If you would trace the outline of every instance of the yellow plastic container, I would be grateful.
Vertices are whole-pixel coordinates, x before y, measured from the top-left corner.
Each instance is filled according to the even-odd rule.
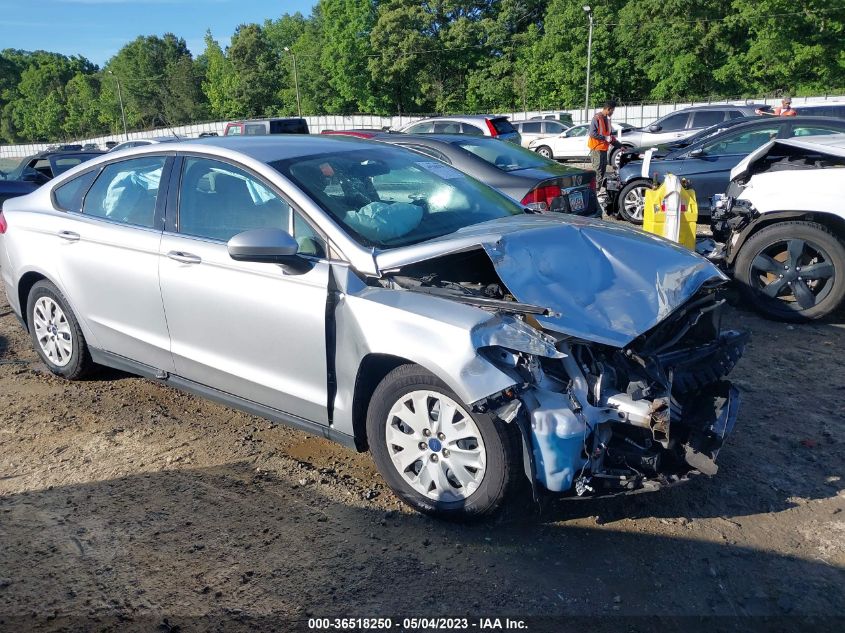
[[[683,186],[682,181],[672,174],[667,174],[662,184],[657,189],[648,189],[645,194],[643,230],[658,235],[679,243],[694,251],[696,238],[696,227],[698,211],[694,189]]]

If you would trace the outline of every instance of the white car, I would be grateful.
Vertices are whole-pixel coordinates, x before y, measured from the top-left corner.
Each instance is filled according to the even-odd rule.
[[[717,201],[712,224],[714,238],[725,243],[725,263],[745,289],[754,306],[768,316],[785,321],[801,321],[821,318],[835,310],[845,298],[845,199],[843,185],[845,174],[845,134],[776,139],[749,155],[731,171],[731,181],[726,196]]]
[[[589,150],[587,143],[589,124],[580,124],[572,127],[558,135],[541,137],[537,138],[529,143],[528,148],[535,151],[545,157],[560,160],[589,160]],[[618,140],[628,144],[626,131],[636,129],[624,122],[617,123],[612,121],[611,123]],[[633,147],[639,144],[632,139],[629,146]]]
[[[526,121],[519,121],[511,123],[520,134],[522,147],[529,148],[531,142],[539,138],[559,135],[565,132],[570,127],[558,121],[550,120],[530,120]]]

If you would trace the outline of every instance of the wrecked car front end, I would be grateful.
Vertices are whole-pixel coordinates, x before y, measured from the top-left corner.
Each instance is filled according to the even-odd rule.
[[[436,244],[428,243],[406,253],[390,253],[379,262],[385,264],[379,286],[446,299],[489,311],[494,314],[471,329],[471,339],[479,357],[509,377],[513,384],[472,402],[476,411],[492,413],[506,423],[520,426],[526,469],[532,481],[550,491],[582,496],[636,492],[676,483],[695,473],[716,474],[715,458],[736,421],[739,403],[738,392],[725,378],[741,357],[747,334],[722,328],[719,289],[727,279],[708,261],[662,240],[624,227],[589,220],[525,217],[472,227]]]

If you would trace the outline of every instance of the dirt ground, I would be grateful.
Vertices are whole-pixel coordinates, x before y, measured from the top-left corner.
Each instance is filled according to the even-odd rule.
[[[314,616],[592,616],[578,620],[537,620],[530,630],[563,630],[567,621],[586,631],[607,616],[636,616],[614,631],[642,630],[657,617],[714,616],[722,628],[739,621],[744,631],[764,621],[790,631],[810,617],[845,616],[845,483],[843,477],[845,402],[845,314],[824,323],[794,326],[767,321],[739,308],[727,312],[728,325],[751,330],[754,339],[732,377],[744,393],[740,421],[721,455],[718,475],[657,493],[605,500],[552,501],[540,512],[525,502],[481,525],[444,524],[409,511],[387,490],[369,457],[136,377],[108,370],[88,381],[69,383],[47,373],[0,292],[0,630],[182,630],[288,630]]]

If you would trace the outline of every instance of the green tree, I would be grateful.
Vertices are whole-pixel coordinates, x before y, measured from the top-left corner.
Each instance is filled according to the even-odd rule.
[[[234,97],[236,78],[235,71],[219,44],[208,30],[205,37],[206,46],[203,56],[205,67],[205,75],[202,84],[202,89],[208,101],[212,117],[231,118],[239,116],[239,107]]]
[[[128,126],[145,128],[163,125],[173,125],[190,121],[202,113],[204,104],[200,78],[193,74],[193,60],[184,40],[169,33],[162,36],[140,36],[125,46],[105,65],[106,76],[102,86],[100,103],[101,119],[108,123],[113,130],[120,129],[120,111],[117,86],[119,80]]]
[[[262,28],[256,24],[246,24],[238,27],[232,38],[231,46],[227,49],[227,57],[235,76],[231,97],[241,117],[250,117],[274,114],[278,107],[277,95],[281,84],[279,71],[280,61]]]
[[[322,33],[321,65],[331,90],[326,106],[330,112],[346,113],[371,110],[375,106],[375,88],[368,71],[368,61],[375,51],[370,35],[375,25],[379,3],[375,0],[319,0],[318,9],[321,17]]]
[[[751,95],[776,92],[799,94],[826,92],[845,87],[845,48],[842,44],[845,39],[845,7],[826,0],[806,0],[799,4],[785,0],[733,0],[726,22],[732,41],[742,43],[742,48],[735,49],[715,75],[724,84],[739,86],[742,92]]]
[[[63,125],[63,130],[69,137],[91,137],[103,131],[103,126],[99,118],[99,81],[96,76],[77,72],[67,83],[65,88],[66,100],[66,115]]]

